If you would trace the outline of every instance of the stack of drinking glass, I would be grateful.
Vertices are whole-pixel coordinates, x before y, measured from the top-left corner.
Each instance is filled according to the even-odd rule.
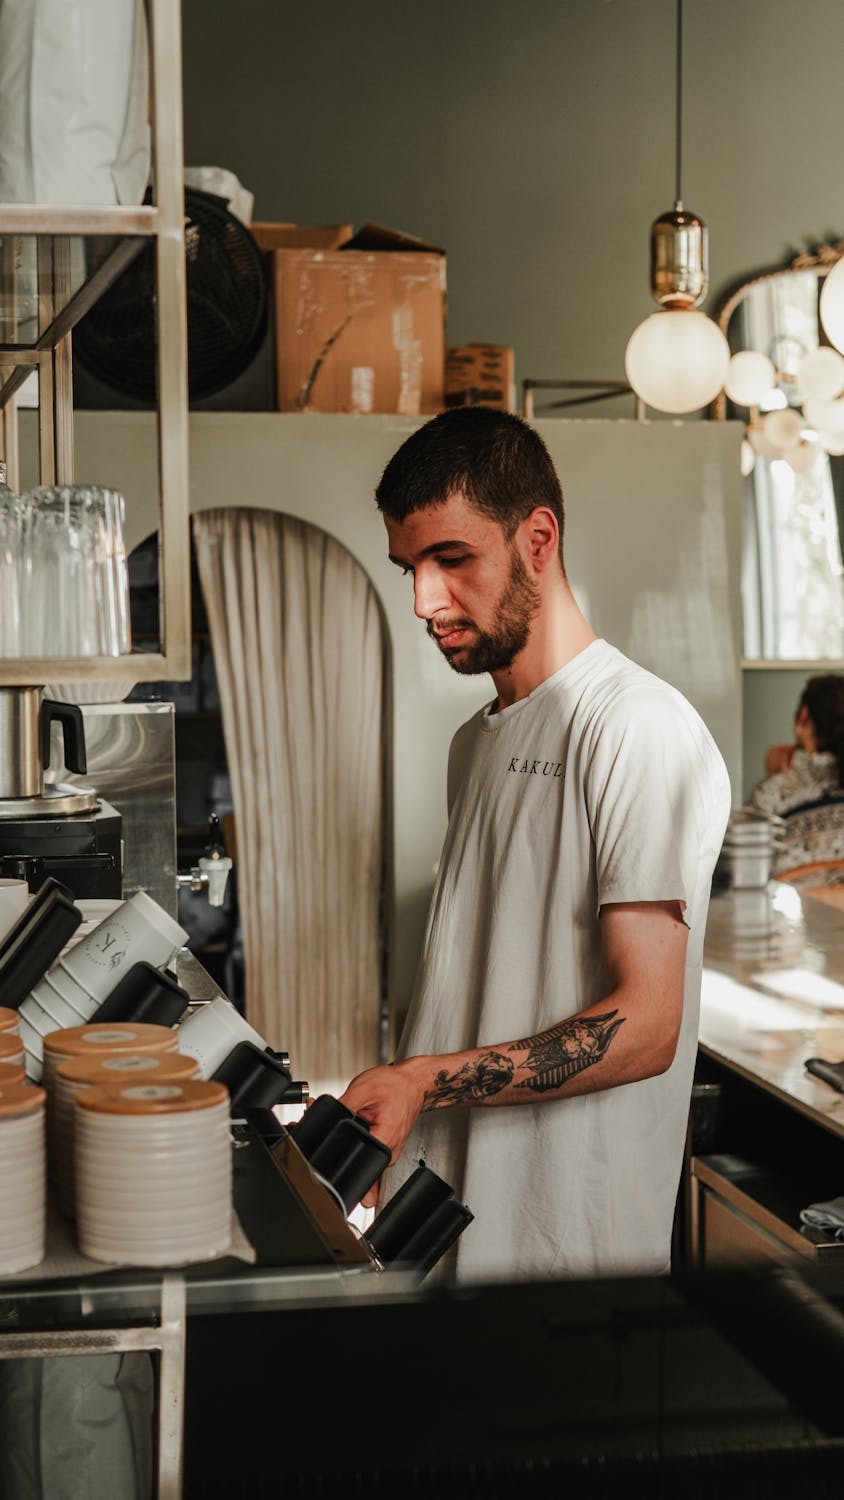
[[[0,485],[0,658],[35,657],[74,658],[121,655],[131,651],[127,562],[123,534],[124,500],[116,491],[97,486],[40,486],[20,496]]]
[[[725,835],[722,856],[725,861],[733,888],[757,888],[766,886],[771,877],[774,856],[784,829],[783,820],[748,807],[741,807],[732,812]]]

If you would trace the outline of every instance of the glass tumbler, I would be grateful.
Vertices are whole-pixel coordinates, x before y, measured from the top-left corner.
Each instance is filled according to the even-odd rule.
[[[20,601],[21,529],[21,509],[19,499],[9,487],[2,483],[0,487],[0,657],[15,657],[21,654],[20,645],[21,616]]]
[[[41,486],[21,496],[20,645],[18,654],[73,658],[96,655],[117,656],[130,651],[128,576],[123,530],[124,501],[118,492],[98,486]]]

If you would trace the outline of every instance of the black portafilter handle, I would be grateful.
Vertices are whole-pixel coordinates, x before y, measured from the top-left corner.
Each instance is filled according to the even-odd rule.
[[[348,1215],[378,1179],[390,1160],[390,1149],[373,1135],[367,1122],[330,1095],[321,1095],[312,1104],[300,1121],[288,1128],[288,1133],[315,1173],[327,1182],[341,1200]]]
[[[307,1084],[292,1081],[286,1054],[277,1055],[268,1049],[262,1050],[250,1041],[242,1041],[236,1045],[220,1064],[212,1076],[213,1080],[224,1084],[229,1091],[231,1110],[270,1111],[275,1105],[300,1103],[307,1094]]]
[[[173,976],[146,961],[138,961],[128,970],[91,1017],[92,1023],[107,1023],[144,1022],[172,1027],[181,1019],[190,1004],[190,997]]]
[[[474,1217],[469,1209],[455,1200],[453,1188],[420,1161],[419,1166],[377,1216],[363,1237],[383,1265],[400,1264],[414,1267],[424,1276],[455,1242]]]

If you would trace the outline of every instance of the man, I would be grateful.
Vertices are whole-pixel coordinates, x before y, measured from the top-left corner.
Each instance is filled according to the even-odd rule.
[[[563,503],[559,482],[540,436],[519,419],[484,407],[442,413],[412,435],[389,462],[375,496],[388,532],[390,559],[412,578],[415,610],[454,671],[492,675],[497,698],[457,732],[451,748],[448,777],[449,822],[413,999],[396,1062],[358,1075],[342,1098],[394,1153],[381,1190],[390,1196],[421,1159],[448,1181],[476,1217],[457,1245],[457,1275],[462,1279],[659,1273],[667,1270],[696,1046],[702,945],[711,877],[729,813],[730,791],[724,763],[699,717],[681,695],[598,639],[576,605],[562,565]]]

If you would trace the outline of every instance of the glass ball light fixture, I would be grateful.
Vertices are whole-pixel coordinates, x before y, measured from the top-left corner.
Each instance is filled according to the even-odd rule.
[[[736,353],[731,357],[724,392],[736,406],[748,408],[747,442],[751,451],[742,453],[742,474],[750,474],[757,455],[769,462],[784,461],[798,474],[809,474],[822,454],[844,454],[844,357],[835,348],[819,345],[804,352],[794,365],[780,371],[765,354],[749,350]],[[822,290],[820,308],[824,309]],[[844,275],[840,283],[844,292]]]
[[[821,323],[830,342],[838,351],[844,352],[844,257],[837,262],[826,276],[820,297],[819,312]]]
[[[661,309],[638,326],[628,342],[625,357],[627,379],[634,392],[647,406],[670,414],[690,413],[709,404],[723,388],[730,360],[729,346],[720,328],[699,309],[708,287],[708,238],[704,221],[683,206],[681,186],[682,144],[682,0],[677,0],[676,67],[675,202],[673,209],[657,217],[651,228],[650,291]]]

